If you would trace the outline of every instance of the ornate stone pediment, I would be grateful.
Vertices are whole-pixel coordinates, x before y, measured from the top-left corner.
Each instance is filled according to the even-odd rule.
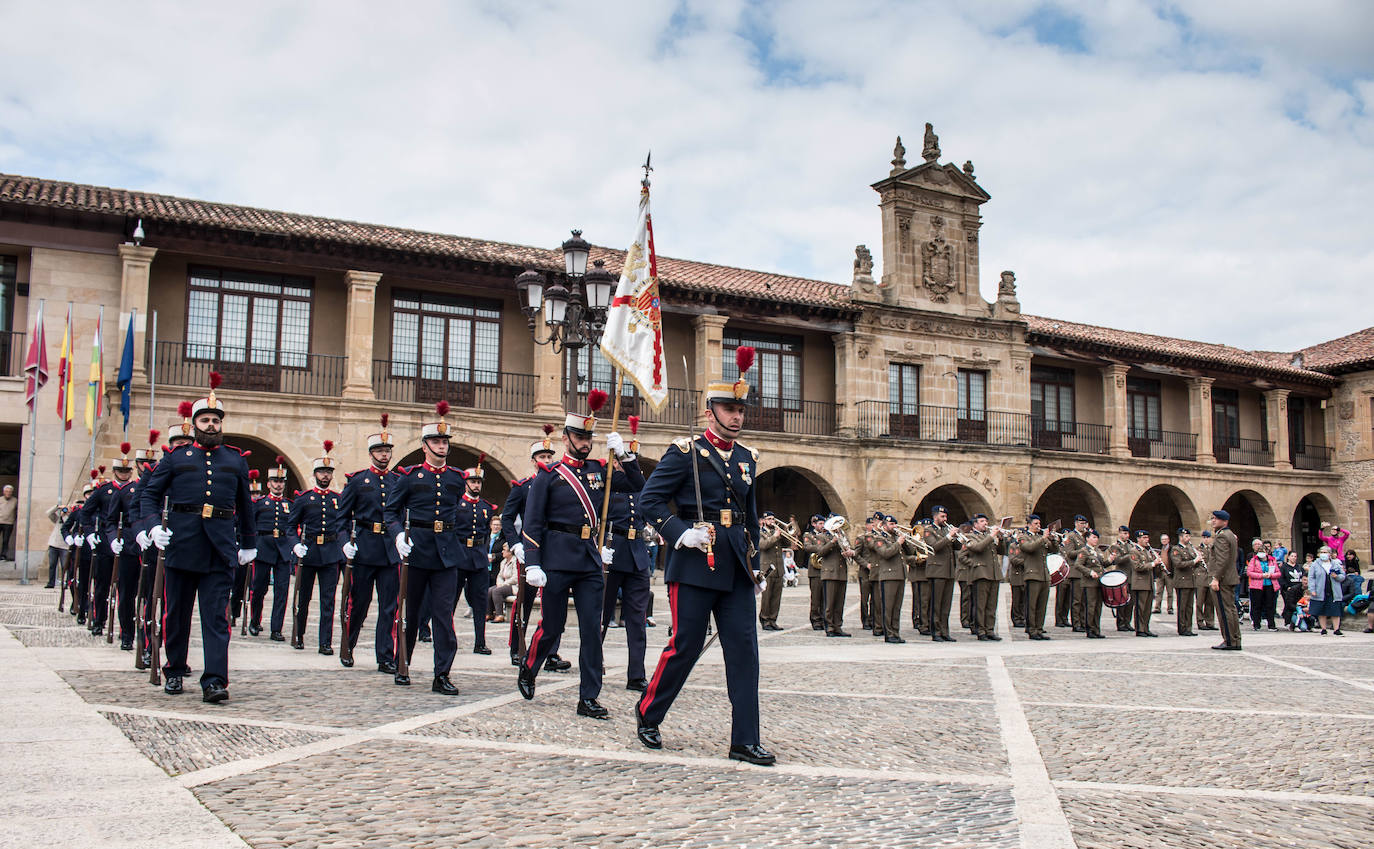
[[[922,267],[921,276],[922,285],[932,300],[941,303],[948,302],[950,293],[957,285],[953,248],[946,241],[942,232],[936,232],[933,238],[922,245],[921,250]]]

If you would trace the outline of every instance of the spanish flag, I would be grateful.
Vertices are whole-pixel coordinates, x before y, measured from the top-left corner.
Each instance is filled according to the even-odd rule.
[[[104,395],[102,347],[101,349],[103,314],[97,321],[92,347],[85,418],[85,422],[88,432],[93,433],[96,422],[101,414],[101,407]]]

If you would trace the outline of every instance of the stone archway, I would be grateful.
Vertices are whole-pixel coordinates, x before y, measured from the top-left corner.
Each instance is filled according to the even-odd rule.
[[[1224,503],[1223,507],[1230,515],[1230,528],[1237,536],[1241,553],[1248,556],[1254,538],[1263,538],[1265,533],[1273,532],[1278,526],[1276,515],[1266,499],[1254,490],[1241,490],[1232,494]]]
[[[824,516],[832,512],[843,514],[844,506],[824,482],[808,470],[794,466],[778,466],[758,474],[755,490],[757,506],[760,514],[767,509],[773,511],[780,521],[786,522],[790,517],[795,517],[799,528],[808,528],[810,515],[818,514]],[[847,517],[852,523],[855,517]]]
[[[1319,536],[1320,524],[1324,521],[1336,523],[1336,510],[1330,500],[1322,494],[1314,492],[1302,497],[1295,507],[1291,522],[1290,547],[1301,556],[1309,553],[1315,555],[1321,544]]]
[[[948,511],[950,524],[958,525],[970,521],[972,516],[977,513],[984,513],[993,522],[997,521],[991,504],[975,490],[962,484],[950,483],[936,487],[923,496],[910,519],[911,523],[930,518],[932,510],[935,506],[942,506]]]
[[[484,474],[481,496],[499,507],[503,506],[510,491],[513,474],[504,464],[487,455],[483,463]],[[455,468],[465,469],[475,465],[483,452],[478,449],[465,445],[454,443],[449,447],[448,464]],[[400,458],[396,465],[408,468],[423,461],[423,450],[418,448]]]
[[[226,443],[242,451],[251,452],[245,459],[250,470],[258,470],[263,494],[267,492],[266,482],[268,470],[277,466],[276,459],[279,455],[284,458],[286,471],[286,493],[288,497],[296,492],[314,485],[309,469],[292,462],[289,453],[260,438],[243,434],[228,434],[225,439]],[[342,488],[344,472],[349,470],[337,469],[333,484],[336,490]],[[305,464],[307,466],[314,460],[307,460]]]
[[[1168,533],[1172,538],[1181,526],[1197,534],[1200,530],[1191,526],[1198,514],[1192,501],[1180,488],[1167,484],[1158,484],[1146,490],[1137,499],[1130,515],[1128,523],[1133,533],[1137,530],[1147,530],[1150,534],[1152,543],[1158,540],[1159,533]]]
[[[1066,530],[1074,527],[1074,516],[1081,514],[1087,518],[1089,526],[1101,530],[1102,526],[1110,523],[1110,513],[1105,499],[1097,489],[1082,479],[1069,477],[1053,481],[1035,500],[1032,512],[1039,514],[1047,526],[1058,518]]]

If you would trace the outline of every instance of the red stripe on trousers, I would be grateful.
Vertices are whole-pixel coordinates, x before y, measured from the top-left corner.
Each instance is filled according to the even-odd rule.
[[[664,670],[668,662],[677,653],[676,640],[680,633],[679,621],[677,615],[677,608],[678,582],[670,582],[667,586],[673,632],[657,664],[654,674],[639,703],[639,710],[642,715],[647,707],[651,704],[658,688]]]

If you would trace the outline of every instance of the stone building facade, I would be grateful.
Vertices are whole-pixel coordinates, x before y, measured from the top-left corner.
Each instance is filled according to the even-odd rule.
[[[939,141],[928,126],[920,165],[908,166],[900,139],[887,176],[875,184],[883,227],[881,278],[866,246],[857,248],[852,281],[827,282],[660,257],[670,400],[659,413],[628,397],[625,411],[640,414],[646,466],[701,416],[692,388],[730,372],[736,345],[756,346],[761,405],[752,415],[748,443],[761,450],[759,489],[762,505],[786,516],[831,511],[856,518],[879,509],[911,521],[941,503],[958,519],[979,511],[1023,521],[1031,510],[1067,520],[1081,511],[1099,527],[1194,528],[1219,506],[1232,510],[1238,532],[1312,549],[1319,520],[1350,527],[1363,560],[1369,558],[1374,482],[1374,335],[1367,331],[1290,354],[1258,353],[1023,314],[1013,272],[1001,271],[996,301],[981,298],[978,241],[987,194],[968,163],[940,163]],[[348,468],[366,464],[361,438],[388,412],[404,463],[439,397],[453,404],[460,463],[488,454],[487,497],[502,499],[511,479],[528,473],[528,443],[594,384],[608,389],[612,378],[598,355],[535,344],[512,279],[528,267],[556,276],[563,264],[559,251],[47,180],[0,175],[0,251],[9,319],[5,376],[0,377],[0,451],[18,452],[25,464],[36,440],[35,503],[49,506],[87,479],[90,438],[80,422],[90,342],[102,305],[109,399],[130,314],[136,324],[131,443],[144,445],[148,426],[166,430],[178,401],[202,395],[211,369],[223,373],[229,438],[263,469],[281,453],[298,483],[326,438]],[[40,400],[38,428],[31,429],[23,402],[22,349],[40,298],[45,300],[49,361],[55,370],[67,304],[73,304],[78,384],[77,424],[63,437],[51,385]],[[122,436],[118,412],[96,431],[97,465],[113,454]],[[616,273],[624,253],[597,247],[591,255]],[[31,547],[40,549],[49,530],[38,516]],[[64,481],[56,480],[61,439],[67,443]]]

